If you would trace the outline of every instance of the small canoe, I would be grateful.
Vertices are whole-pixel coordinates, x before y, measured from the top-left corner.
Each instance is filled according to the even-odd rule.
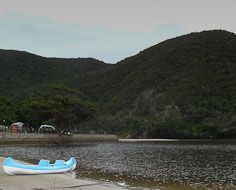
[[[23,164],[16,161],[10,157],[9,157],[5,159],[3,163],[3,168],[6,173],[10,175],[25,174],[46,174],[65,173],[70,172],[76,168],[76,161],[74,157],[72,157],[67,161],[61,160],[57,160],[52,164],[51,165],[49,160],[40,160],[38,164],[39,165],[33,165]]]

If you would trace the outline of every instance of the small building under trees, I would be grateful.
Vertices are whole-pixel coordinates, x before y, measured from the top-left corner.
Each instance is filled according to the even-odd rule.
[[[25,131],[24,130],[24,123],[20,122],[14,122],[16,123],[12,123],[10,127],[11,132],[16,133]]]

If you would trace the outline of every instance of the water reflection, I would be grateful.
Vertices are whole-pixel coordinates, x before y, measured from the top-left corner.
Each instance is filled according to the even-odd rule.
[[[186,187],[209,189],[236,189],[236,144],[216,142],[211,143],[205,142],[187,142],[137,143],[100,143],[86,144],[77,146],[61,147],[4,147],[0,148],[1,156],[12,156],[23,159],[67,159],[71,156],[75,156],[78,161],[79,175],[89,177],[108,180],[119,181],[119,183],[127,182],[133,185],[144,186],[152,188],[157,187],[167,188],[175,183],[176,187],[181,186],[180,190]]]

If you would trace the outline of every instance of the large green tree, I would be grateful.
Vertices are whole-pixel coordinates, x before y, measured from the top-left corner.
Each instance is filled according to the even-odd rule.
[[[37,129],[41,124],[51,124],[56,126],[59,130],[70,127],[79,123],[79,122],[87,120],[94,117],[97,111],[95,105],[90,102],[85,101],[81,100],[79,91],[72,89],[68,87],[55,85],[51,85],[44,88],[42,92],[38,97],[28,100],[20,102],[18,106],[18,111],[17,113],[20,120],[33,126]]]
[[[0,124],[4,125],[8,125],[13,122],[14,122],[16,118],[14,106],[10,101],[5,98],[1,97],[0,98]]]

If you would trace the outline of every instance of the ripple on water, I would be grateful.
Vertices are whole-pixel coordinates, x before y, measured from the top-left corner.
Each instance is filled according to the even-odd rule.
[[[146,179],[152,182],[169,183],[175,182],[181,184],[187,184],[193,187],[207,187],[215,189],[228,188],[235,188],[236,184],[236,144],[197,144],[199,143],[190,144],[175,142],[170,143],[164,142],[166,143],[97,143],[78,146],[60,147],[4,147],[0,148],[0,154],[3,156],[12,156],[23,159],[66,159],[70,156],[75,156],[78,161],[79,167],[88,169],[99,170],[108,173],[112,173],[118,176],[127,176],[134,179]]]

